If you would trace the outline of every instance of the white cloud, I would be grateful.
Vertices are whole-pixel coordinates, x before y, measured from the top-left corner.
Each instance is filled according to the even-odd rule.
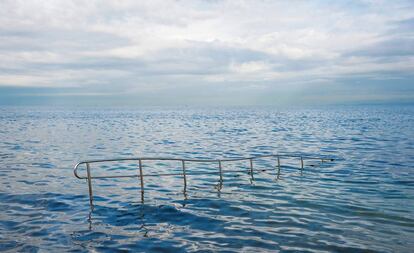
[[[308,85],[321,80],[334,82],[350,75],[357,75],[378,80],[379,76],[390,79],[400,78],[413,72],[414,39],[413,24],[413,3],[409,1],[357,1],[333,3],[314,1],[140,1],[0,1],[0,86],[86,87],[94,92],[125,92],[154,91],[174,86],[178,94],[189,85],[205,85],[217,90],[217,83],[240,82],[237,86],[256,87],[260,90],[293,83],[302,83]],[[389,46],[403,41],[405,46],[403,51]]]

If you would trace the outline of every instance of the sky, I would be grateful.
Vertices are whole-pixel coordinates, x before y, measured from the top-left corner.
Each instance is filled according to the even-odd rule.
[[[375,103],[414,103],[414,1],[259,1],[220,1],[216,0],[192,1],[153,0],[149,1],[64,1],[0,0],[0,105],[222,105],[293,105]]]

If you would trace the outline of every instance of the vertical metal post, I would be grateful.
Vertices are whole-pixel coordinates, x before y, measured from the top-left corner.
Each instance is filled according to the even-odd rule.
[[[222,170],[221,160],[218,160],[219,168],[219,174],[220,180],[219,178],[220,186],[220,190],[221,188],[223,183]]]
[[[254,180],[253,169],[253,159],[252,158],[248,159],[250,160],[250,168],[251,180]]]
[[[183,172],[184,186],[184,194],[186,191],[187,187],[186,172],[185,164],[185,160],[182,160],[182,168]]]
[[[91,179],[92,180],[91,176],[90,167],[89,163],[86,163],[87,175],[88,187],[89,193],[90,207],[92,211],[93,209],[93,194],[92,187],[92,183]]]
[[[139,163],[139,171],[140,175],[141,191],[141,202],[144,203],[144,185],[143,174],[142,165],[142,161],[140,158]]]
[[[278,169],[277,174],[277,179],[281,178],[280,177],[281,166],[280,161],[280,157],[278,154],[277,159],[277,165]]]
[[[304,161],[302,156],[300,157],[301,159],[301,174],[303,172],[304,166]]]

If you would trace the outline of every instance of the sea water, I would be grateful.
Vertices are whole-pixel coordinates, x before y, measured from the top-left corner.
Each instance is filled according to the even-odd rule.
[[[166,252],[211,251],[241,252],[276,251],[318,251],[411,252],[414,246],[414,106],[354,106],[307,108],[185,108],[94,108],[0,107],[0,250],[21,251],[107,251],[120,250]],[[187,192],[183,193],[183,176],[145,178],[145,201],[141,204],[139,179],[135,178],[93,180],[95,209],[90,213],[87,183],[74,177],[73,166],[79,161],[93,159],[139,157],[215,158],[243,157],[279,153],[295,153],[314,156],[324,155],[336,159],[332,162],[305,161],[304,171],[300,171],[300,161],[293,159],[282,159],[281,175],[277,180],[276,159],[269,158],[255,161],[254,181],[249,174],[247,162],[223,163],[223,188],[217,188],[218,174],[188,175]],[[104,173],[138,173],[136,161],[92,165],[91,171],[94,176]],[[180,170],[179,162],[144,162],[144,173],[162,173]],[[217,164],[187,163],[188,173],[217,171]]]

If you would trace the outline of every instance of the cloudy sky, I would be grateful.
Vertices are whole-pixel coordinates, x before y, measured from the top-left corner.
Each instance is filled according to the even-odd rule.
[[[414,1],[221,1],[215,0],[193,1],[91,1],[60,1],[0,0],[0,104],[67,104],[110,105],[256,105],[414,102]]]

